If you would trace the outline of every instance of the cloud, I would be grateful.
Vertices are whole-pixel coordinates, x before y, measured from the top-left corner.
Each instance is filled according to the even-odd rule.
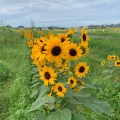
[[[30,25],[30,20],[32,19],[35,23],[35,25],[39,26],[43,26],[43,24],[47,26],[53,25],[62,26],[80,25],[85,24],[83,25],[94,24],[98,24],[96,23],[102,24],[106,22],[106,21],[113,22],[119,22],[120,18],[120,12],[119,14],[120,8],[120,1],[118,0],[83,0],[85,1],[77,0],[28,0],[19,0],[21,1],[15,0],[1,0],[0,3],[0,13],[2,17],[3,20],[7,21],[7,23],[9,23],[14,26],[18,26],[22,24],[26,26]],[[10,22],[10,21],[14,21],[15,22]]]

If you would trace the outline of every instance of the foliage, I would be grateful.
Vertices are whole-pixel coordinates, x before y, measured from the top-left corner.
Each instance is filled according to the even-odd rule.
[[[40,40],[36,41],[35,40],[28,42],[28,44],[31,49],[31,57],[34,61],[33,64],[35,64],[34,69],[32,72],[33,78],[32,84],[33,84],[31,87],[33,90],[31,97],[35,99],[35,102],[33,102],[29,112],[37,110],[41,112],[40,113],[35,115],[34,120],[41,118],[41,113],[44,120],[52,120],[56,119],[61,120],[68,120],[81,119],[85,120],[86,118],[83,114],[86,109],[86,108],[95,112],[99,115],[103,113],[112,116],[114,111],[110,105],[106,102],[102,101],[94,96],[91,95],[90,90],[91,89],[99,89],[99,85],[95,84],[92,83],[89,78],[85,77],[87,73],[89,68],[86,64],[86,63],[81,61],[81,56],[83,56],[83,52],[87,54],[86,50],[87,50],[89,38],[86,31],[85,32],[84,27],[81,32],[81,44],[79,41],[75,47],[74,46],[74,45],[69,49],[69,46],[75,42],[72,38],[72,36],[74,31],[70,30],[65,34],[58,34],[58,38],[53,34],[48,35],[48,39],[47,37],[41,40],[43,41],[41,43]],[[62,44],[64,47],[64,43],[66,43],[66,47],[69,51],[69,56],[63,59],[64,58],[61,59],[58,55],[59,61],[57,58],[58,53],[58,49],[56,49],[55,54],[52,50],[59,47],[61,43],[60,49],[62,50]],[[77,58],[74,53],[79,53],[77,48],[78,46],[81,51],[79,57]],[[60,38],[61,42],[57,46],[57,40],[58,42]],[[56,40],[56,46],[54,46],[54,40]],[[48,57],[49,54],[51,54],[52,58]],[[72,53],[71,54],[71,49],[72,50],[76,51]],[[39,48],[39,50],[37,53],[37,48]],[[82,109],[78,109],[79,107],[81,108],[82,106]],[[64,37],[64,42],[62,41],[63,39]],[[40,48],[41,44],[43,46]],[[78,115],[76,119],[76,114]],[[48,47],[50,51],[48,51]],[[67,55],[66,53],[63,54]],[[84,49],[81,48],[84,47]],[[49,48],[52,47],[54,48]],[[54,80],[57,79],[56,81]]]

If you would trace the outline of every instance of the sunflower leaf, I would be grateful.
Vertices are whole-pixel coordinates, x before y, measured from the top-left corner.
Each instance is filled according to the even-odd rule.
[[[42,113],[38,113],[34,116],[33,120],[46,120],[47,117]]]
[[[30,112],[35,110],[41,107],[41,106],[46,104],[47,103],[54,103],[55,102],[55,98],[52,96],[49,97],[45,96],[41,97],[43,98],[39,97],[38,97],[34,103],[32,103],[32,105],[29,111]]]
[[[71,111],[69,109],[65,108],[66,109],[55,111],[57,112],[52,113],[52,115],[48,117],[48,119],[46,120],[71,120],[72,115],[71,117]]]
[[[86,86],[93,89],[100,89],[101,88],[98,84],[94,84],[90,81],[91,80],[87,78],[86,78],[79,79],[85,83],[85,87]]]
[[[78,113],[74,114],[74,115],[72,120],[87,120],[85,116],[81,114]]]
[[[39,97],[41,97],[46,94],[47,90],[48,92],[50,88],[46,86],[42,85],[44,86],[41,86],[39,94]]]
[[[89,97],[90,95],[90,93],[88,89],[87,88],[83,88],[80,92],[75,92],[77,91],[70,89],[68,86],[67,91],[68,92],[64,95],[69,98],[70,97],[78,96],[83,97]]]

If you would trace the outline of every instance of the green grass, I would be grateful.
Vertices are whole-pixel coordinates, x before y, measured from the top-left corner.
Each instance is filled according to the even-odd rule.
[[[23,120],[27,119],[29,120],[31,119],[30,116],[27,112],[28,109],[31,104],[30,97],[29,99],[30,91],[30,78],[31,80],[30,72],[31,68],[30,65],[30,61],[28,53],[29,53],[29,50],[27,46],[26,41],[25,39],[20,38],[20,36],[13,31],[14,30],[4,28],[0,28],[0,44],[2,44],[0,53],[0,60],[3,61],[11,73],[11,76],[6,79],[5,75],[4,77],[0,83],[0,120]]]
[[[29,52],[30,52],[27,46],[26,39],[25,39],[21,37],[12,29],[4,27],[0,28],[0,46],[1,44],[0,53],[0,75],[2,76],[0,82],[0,120],[31,120],[34,115],[34,113],[28,113],[28,110],[31,105],[33,101],[30,98],[31,88],[30,90],[31,78],[31,61],[29,58]],[[87,76],[90,77],[93,82],[96,82],[102,85],[103,89],[99,91],[92,91],[93,94],[102,100],[107,101],[111,104],[115,111],[115,115],[114,117],[110,117],[105,115],[101,115],[99,116],[92,112],[90,113],[92,114],[87,114],[88,118],[88,120],[119,120],[120,118],[120,109],[118,109],[120,106],[120,97],[119,90],[120,82],[118,82],[113,79],[113,82],[108,82],[108,84],[104,84],[104,82],[101,76],[102,76],[102,69],[100,64],[102,60],[108,59],[107,58],[107,56],[110,55],[114,54],[120,56],[120,38],[119,40],[120,35],[120,31],[115,32],[114,30],[108,30],[103,33],[103,32],[99,30],[94,32],[91,29],[91,31],[87,33],[90,35],[90,40],[89,44],[90,52],[88,56],[83,58],[82,59],[82,60],[88,62],[86,63],[90,66],[90,70]],[[77,41],[79,40],[80,33],[80,29],[79,31],[75,32],[74,38],[76,42]],[[50,31],[44,31],[47,33]],[[54,31],[56,33],[60,31]]]

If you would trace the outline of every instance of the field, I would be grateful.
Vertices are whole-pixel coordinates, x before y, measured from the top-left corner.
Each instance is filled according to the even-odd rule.
[[[1,45],[0,52],[0,120],[32,120],[32,119],[37,111],[30,113],[28,111],[31,105],[34,100],[30,98],[31,90],[31,83],[32,79],[31,72],[32,68],[31,64],[32,62],[30,58],[30,52],[29,48],[27,44],[27,39],[22,36],[15,30],[11,28],[4,27],[0,27],[0,47]],[[110,70],[113,68],[109,68],[101,66],[101,62],[104,60],[107,61],[108,54],[109,55],[115,55],[120,57],[120,29],[118,28],[96,29],[86,29],[90,38],[89,44],[89,48],[90,50],[88,56],[84,57],[83,60],[85,60],[89,66],[90,68],[89,72],[87,75],[91,80],[94,83],[98,83],[103,88],[99,90],[91,90],[91,93],[98,98],[99,98],[103,101],[106,101],[111,105],[115,112],[113,117],[108,116],[104,114],[98,115],[93,112],[84,113],[88,120],[120,120],[120,92],[119,94],[120,88],[120,70],[119,68],[117,72],[112,71],[114,72],[108,73],[105,77],[103,72],[105,68],[106,69]],[[81,32],[81,29],[76,29],[73,38],[76,43],[79,41],[79,37]],[[54,33],[63,32],[65,31],[59,31],[55,30],[57,31],[51,31]],[[47,34],[50,31],[42,31]]]

